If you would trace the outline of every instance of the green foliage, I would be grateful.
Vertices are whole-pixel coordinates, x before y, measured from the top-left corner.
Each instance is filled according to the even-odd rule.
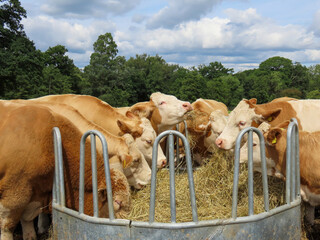
[[[268,102],[278,97],[285,96],[299,98],[320,98],[320,64],[308,68],[298,63],[294,63],[289,59],[278,56],[272,57],[260,63],[259,68],[236,73],[231,69],[225,67],[219,62],[215,61],[206,65],[202,64],[197,67],[185,68],[175,64],[168,64],[161,56],[137,55],[126,60],[124,56],[118,56],[117,45],[110,33],[101,34],[93,45],[94,51],[90,57],[90,63],[83,71],[75,66],[72,60],[66,55],[68,51],[65,46],[59,45],[49,48],[44,53],[35,48],[34,43],[26,37],[21,20],[26,17],[26,12],[18,0],[0,0],[0,98],[6,99],[39,97],[43,95],[52,94],[72,93],[93,95],[116,107],[132,105],[137,102],[148,101],[150,94],[157,91],[174,95],[180,99],[192,102],[198,98],[206,98],[224,102],[229,108],[233,108],[243,98],[257,98],[259,103]]]
[[[320,99],[320,90],[315,90],[308,92],[306,96],[307,99]]]
[[[21,5],[19,1],[20,0],[0,0],[1,5],[0,6],[0,47],[1,49],[7,47],[9,47],[12,41],[14,41],[16,37],[26,36],[23,30],[23,26],[21,23],[22,18],[26,18],[26,11]]]

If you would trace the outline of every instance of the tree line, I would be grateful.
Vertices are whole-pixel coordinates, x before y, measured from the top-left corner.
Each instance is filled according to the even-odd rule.
[[[320,64],[307,67],[284,57],[276,56],[261,62],[258,68],[235,73],[232,68],[227,68],[217,61],[188,68],[175,64],[168,64],[160,55],[152,56],[145,54],[137,55],[128,59],[123,56],[119,56],[116,42],[114,41],[111,33],[101,34],[93,45],[94,51],[91,55],[89,64],[82,69],[78,68],[70,58],[66,55],[68,51],[66,47],[61,45],[50,47],[44,52],[36,49],[34,42],[26,36],[20,21],[28,15],[18,0],[0,0],[1,4],[0,9],[0,99],[25,99],[38,97],[50,94],[63,94],[68,93],[93,95],[107,102],[114,107],[129,106],[137,102],[148,101],[151,93],[158,91],[174,95],[180,99],[192,102],[198,98],[206,98],[224,102],[231,110],[242,99],[257,98],[259,103],[268,102],[278,97],[287,96],[301,99],[306,98],[320,98]]]

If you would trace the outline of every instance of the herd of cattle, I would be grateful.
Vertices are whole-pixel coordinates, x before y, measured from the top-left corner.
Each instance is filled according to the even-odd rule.
[[[58,127],[61,131],[65,176],[66,202],[67,207],[78,210],[79,198],[79,173],[80,139],[87,130],[97,129],[107,138],[115,217],[123,219],[130,210],[130,187],[140,189],[149,183],[151,179],[152,148],[156,136],[166,130],[176,129],[176,125],[180,123],[179,131],[185,132],[185,125],[181,123],[186,120],[188,133],[192,141],[193,160],[202,166],[204,158],[217,148],[228,150],[233,149],[237,135],[243,129],[250,126],[259,127],[264,134],[268,172],[269,175],[285,179],[286,128],[291,118],[296,118],[299,124],[301,193],[302,199],[310,204],[311,214],[315,206],[320,205],[320,161],[317,160],[320,144],[320,100],[298,100],[290,98],[280,98],[265,104],[257,104],[256,99],[242,100],[230,114],[223,103],[212,100],[199,99],[192,104],[180,100],[173,96],[157,92],[150,95],[150,101],[137,103],[131,107],[115,108],[94,97],[83,95],[51,95],[29,100],[0,100],[0,210],[1,240],[13,239],[13,232],[17,224],[21,223],[24,239],[37,239],[33,221],[40,213],[50,213],[54,170],[54,157],[52,131],[53,127]],[[108,209],[102,151],[99,140],[97,143],[97,170],[99,205],[99,216],[108,218]],[[93,215],[92,198],[92,173],[90,161],[85,161],[85,203],[84,212],[89,215]],[[254,170],[260,171],[260,151],[257,136],[254,136],[253,146]],[[165,146],[158,146],[157,167],[162,169],[167,163],[164,150]],[[247,161],[246,142],[241,150],[240,162]],[[90,144],[88,140],[86,144],[85,158],[90,160]],[[312,222],[312,214],[308,219]]]

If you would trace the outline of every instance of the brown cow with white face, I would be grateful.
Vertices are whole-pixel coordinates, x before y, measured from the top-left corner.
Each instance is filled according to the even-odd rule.
[[[9,101],[0,101],[0,115],[2,120],[0,124],[0,216],[1,240],[13,239],[13,232],[16,225],[21,221],[23,232],[23,239],[37,239],[33,224],[33,220],[43,209],[47,209],[51,200],[54,171],[54,157],[52,131],[52,127],[59,127],[61,133],[65,174],[66,206],[78,210],[79,182],[79,143],[82,136],[81,132],[71,121],[43,106],[16,104]],[[122,216],[127,213],[130,206],[130,189],[126,178],[122,172],[112,168],[110,173],[112,181],[113,201],[116,217]],[[97,172],[99,199],[100,216],[108,216],[106,197],[106,188],[102,155],[97,150]],[[89,202],[92,197],[92,187],[90,142],[86,142],[85,189],[85,213],[90,215],[93,211],[92,206]]]
[[[158,92],[151,94],[149,102],[144,102],[138,103],[130,107],[129,110],[134,114],[140,117],[145,117],[149,119],[151,123],[157,134],[167,130],[171,130],[177,124],[183,121],[185,118],[186,113],[192,110],[191,103],[182,101],[171,95],[168,95]]]
[[[263,122],[268,122],[271,126],[275,126],[284,121],[289,120],[292,118],[296,118],[299,124],[299,129],[311,132],[320,130],[320,121],[314,120],[320,118],[320,100],[295,100],[275,101],[261,105],[256,104],[256,99],[246,100],[244,98],[230,114],[225,128],[216,141],[217,146],[222,149],[228,150],[234,147],[236,138],[241,130],[250,126],[257,126]]]
[[[313,207],[313,211],[308,210],[313,214],[309,216],[306,216],[309,222],[313,223],[314,215],[314,207],[320,205],[320,163],[319,159],[320,139],[320,131],[313,132],[299,131],[299,146],[300,168],[300,173],[301,185],[300,190],[302,199]],[[282,128],[283,124],[279,127],[273,127],[267,132],[264,135],[266,143],[266,149],[270,158],[274,160],[275,164],[275,168],[285,176],[286,176],[286,153],[287,133],[286,129]],[[286,124],[290,123],[287,120]]]
[[[252,149],[253,153],[252,158],[253,156],[253,170],[261,173],[262,171],[260,150],[261,152],[260,146],[260,142],[259,138],[257,134],[253,132],[253,145]],[[269,152],[267,150],[265,151],[266,157],[267,174],[270,176],[274,176],[279,178],[284,179],[284,177],[275,167],[275,161],[269,156]],[[240,163],[244,163],[248,161],[248,141],[241,147],[240,152]],[[262,133],[266,133],[270,128],[270,124],[264,122],[259,125],[258,129],[261,130]]]
[[[153,143],[156,137],[156,134],[149,120],[145,118],[140,118],[130,112],[125,113],[125,115],[121,114],[113,107],[99,99],[91,96],[85,95],[66,94],[62,95],[50,95],[34,99],[27,100],[39,103],[48,102],[52,104],[55,103],[60,103],[65,104],[74,108],[88,120],[96,124],[114,135],[122,135],[126,133],[130,134],[134,137],[137,147],[142,153],[149,164],[151,165],[152,159],[152,151]],[[158,150],[157,165],[159,169],[166,165],[166,158],[161,148],[158,146]],[[61,113],[63,114],[63,109]]]
[[[201,165],[202,165],[204,158],[208,156],[216,148],[215,144],[215,140],[218,134],[222,131],[224,127],[226,122],[226,118],[228,114],[227,107],[223,103],[213,100],[200,98],[193,102],[192,105],[193,110],[188,117],[186,121],[187,125],[188,134],[190,137],[190,143],[192,150],[193,155],[193,159]],[[181,122],[179,128],[181,132],[185,133],[185,125]],[[183,149],[180,150],[183,152]]]

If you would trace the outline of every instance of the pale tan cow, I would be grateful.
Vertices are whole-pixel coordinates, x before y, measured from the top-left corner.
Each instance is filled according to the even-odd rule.
[[[258,136],[254,131],[253,133],[253,143],[252,150],[253,156],[252,154],[253,160],[253,170],[261,173],[262,171],[261,162],[260,145],[260,141]],[[275,168],[275,164],[274,160],[270,157],[268,151],[265,151],[266,157],[267,174],[270,176],[274,176],[279,178],[284,179],[284,176]],[[248,141],[241,147],[240,152],[240,163],[246,163],[248,160]],[[266,133],[269,129],[271,125],[263,121],[258,128],[262,133]]]
[[[42,106],[15,104],[9,101],[0,101],[0,114],[1,118],[0,129],[0,215],[1,240],[13,239],[13,231],[20,220],[23,231],[23,239],[37,239],[33,224],[33,220],[40,212],[45,210],[50,211],[50,204],[52,196],[52,192],[54,169],[54,157],[52,131],[52,127],[59,127],[61,133],[65,175],[66,206],[78,210],[79,182],[79,145],[82,133],[71,121],[47,108]],[[116,217],[127,213],[130,206],[130,189],[126,178],[120,170],[112,169],[110,173],[113,190],[113,202]],[[102,155],[97,151],[97,172],[100,216],[108,216],[106,193],[106,188]],[[90,215],[93,211],[92,206],[89,202],[92,198],[92,187],[90,142],[86,142],[85,187],[85,213]]]
[[[226,118],[228,114],[227,107],[222,103],[214,100],[204,99],[199,98],[194,102],[192,104],[193,111],[189,115],[186,121],[188,134],[192,152],[193,156],[193,159],[201,165],[203,164],[203,159],[208,156],[216,149],[215,142],[216,136],[220,134],[224,127],[226,122]],[[179,128],[181,132],[185,133],[185,125],[181,122]],[[183,152],[183,148],[179,151]],[[182,145],[182,142],[179,144]]]
[[[135,188],[140,189],[144,186],[150,183],[151,179],[151,170],[144,157],[138,149],[136,144],[132,136],[126,133],[123,137],[113,135],[104,129],[83,117],[77,110],[72,107],[65,104],[52,103],[48,102],[35,102],[27,100],[11,100],[12,102],[39,106],[44,106],[55,112],[64,116],[70,121],[84,134],[86,131],[94,129],[100,131],[105,137],[107,141],[109,157],[111,158],[116,155],[120,157],[114,162],[110,161],[110,166],[119,170],[123,170],[128,179],[129,184]],[[132,160],[129,158],[133,159],[131,165],[127,165],[127,162]],[[97,142],[98,148],[101,149],[99,140]]]
[[[313,223],[314,215],[314,207],[320,205],[320,163],[319,159],[320,139],[320,131],[310,132],[303,131],[299,131],[299,146],[300,168],[300,172],[301,186],[300,190],[302,199],[313,207],[313,211],[309,211],[312,215],[306,217],[309,222]],[[267,132],[264,135],[266,143],[266,149],[270,157],[274,160],[275,164],[275,168],[285,176],[286,176],[286,150],[287,134],[287,130],[283,128],[283,124],[279,127],[273,127]],[[286,124],[290,124],[287,120]]]
[[[140,117],[145,117],[149,119],[151,123],[157,134],[159,134],[164,131],[174,129],[175,125],[183,121],[185,118],[186,113],[192,110],[191,103],[182,101],[171,95],[168,95],[158,92],[151,94],[149,102],[141,102],[134,105],[125,110],[131,111],[134,114]],[[123,112],[122,109],[118,111]]]
[[[115,135],[127,133],[131,134],[134,138],[138,148],[142,153],[149,164],[151,166],[152,158],[152,150],[154,141],[156,137],[156,134],[150,122],[147,118],[140,118],[130,112],[126,112],[124,116],[113,107],[97,98],[86,95],[65,94],[63,95],[50,95],[34,99],[30,99],[29,101],[39,102],[62,103],[73,107],[87,119],[111,133]],[[166,165],[166,158],[160,146],[158,146],[157,167],[161,168]]]
[[[320,130],[320,121],[316,120],[320,118],[320,100],[303,100],[275,101],[261,105],[256,104],[256,99],[247,100],[243,99],[229,115],[226,127],[217,139],[216,143],[218,147],[227,150],[233,148],[235,143],[236,138],[241,130],[249,126],[257,126],[263,122],[268,122],[271,126],[275,126],[280,123],[286,120],[290,120],[292,118],[296,118],[299,124],[299,129],[302,130],[311,132]]]

